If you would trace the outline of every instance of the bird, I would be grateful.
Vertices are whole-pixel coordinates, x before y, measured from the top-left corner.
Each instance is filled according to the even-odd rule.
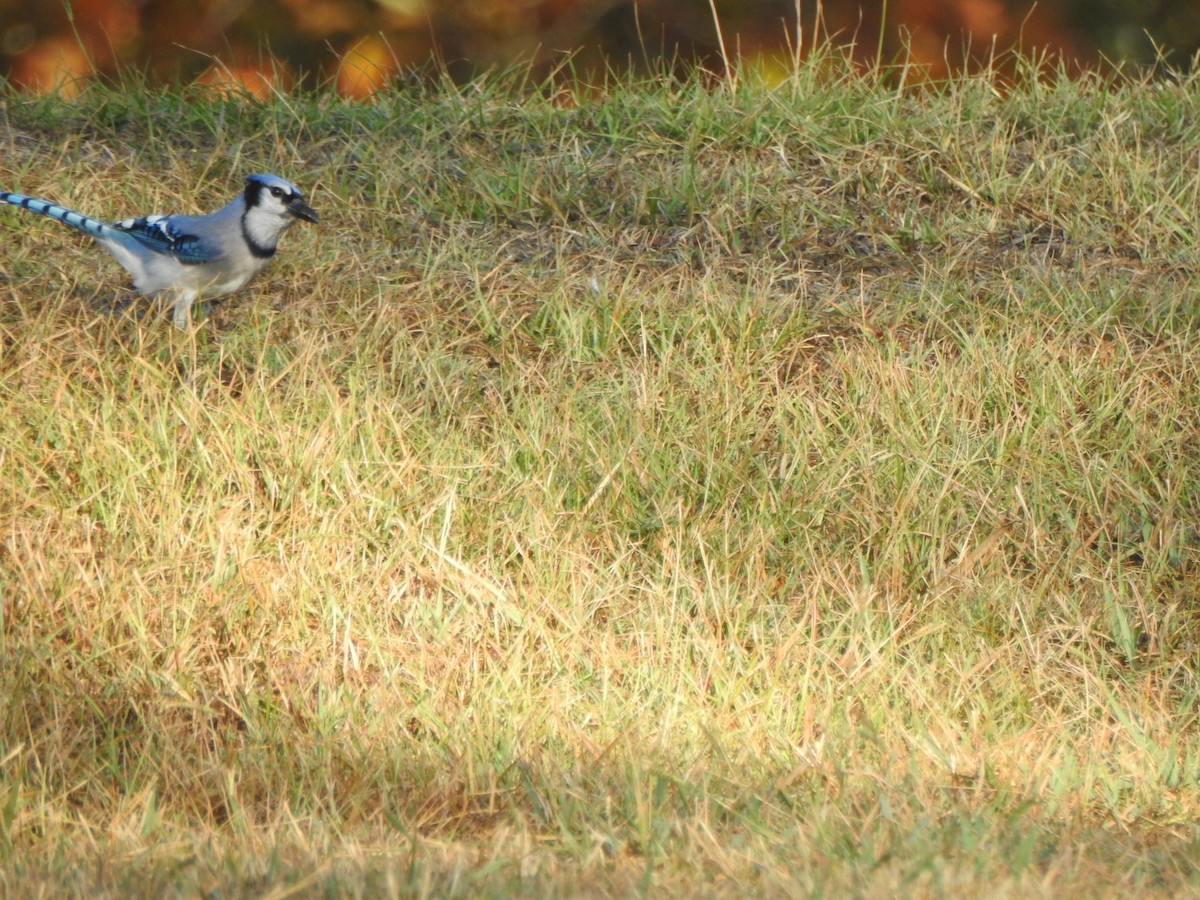
[[[281,235],[299,219],[316,224],[320,218],[296,186],[276,175],[254,173],[246,178],[243,191],[223,208],[206,215],[149,215],[108,223],[44,199],[0,190],[0,201],[52,218],[93,238],[128,271],[139,294],[172,301],[174,326],[187,330],[193,303],[200,299],[213,299],[239,290],[272,261]]]

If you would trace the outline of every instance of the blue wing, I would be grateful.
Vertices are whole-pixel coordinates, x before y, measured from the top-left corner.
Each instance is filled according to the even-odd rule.
[[[140,244],[155,252],[171,256],[186,265],[200,264],[217,260],[221,255],[221,251],[197,236],[187,232],[184,217],[153,215],[118,222],[110,227],[133,238]]]

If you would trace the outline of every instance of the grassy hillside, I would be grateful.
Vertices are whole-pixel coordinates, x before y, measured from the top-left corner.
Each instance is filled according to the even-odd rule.
[[[126,296],[123,272],[85,239],[19,209],[0,210],[0,893],[219,896],[555,895],[1168,896],[1200,888],[1200,536],[1200,252],[1200,83],[964,82],[916,91],[845,73],[826,59],[777,88],[628,83],[603,94],[553,95],[503,79],[462,88],[404,88],[367,107],[296,95],[261,105],[123,88],[71,103],[6,96],[0,109],[0,184],[108,217],[217,207],[255,170],[297,181],[324,219],[289,232],[273,269],[184,335],[161,309]]]

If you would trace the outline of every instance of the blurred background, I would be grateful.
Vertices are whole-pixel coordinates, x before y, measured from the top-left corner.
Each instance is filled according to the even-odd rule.
[[[83,78],[139,71],[152,83],[199,83],[265,95],[274,86],[317,86],[331,83],[345,96],[363,99],[397,76],[444,67],[458,78],[512,63],[530,64],[536,77],[550,73],[569,56],[571,75],[595,79],[612,70],[704,67],[719,74],[727,59],[779,76],[821,36],[846,48],[865,63],[906,57],[931,79],[998,60],[1001,68],[1012,63],[1006,52],[1017,49],[1074,70],[1121,63],[1141,65],[1163,60],[1174,69],[1187,70],[1200,43],[1200,0],[811,0],[221,0],[0,0],[0,75],[27,91],[73,93]]]

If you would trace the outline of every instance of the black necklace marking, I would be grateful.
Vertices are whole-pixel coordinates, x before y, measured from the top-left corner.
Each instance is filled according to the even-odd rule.
[[[247,226],[247,217],[249,209],[241,216],[241,228],[243,237],[250,252],[254,257],[262,259],[268,259],[274,256],[276,252],[276,245],[267,246],[257,241],[252,235]]]

